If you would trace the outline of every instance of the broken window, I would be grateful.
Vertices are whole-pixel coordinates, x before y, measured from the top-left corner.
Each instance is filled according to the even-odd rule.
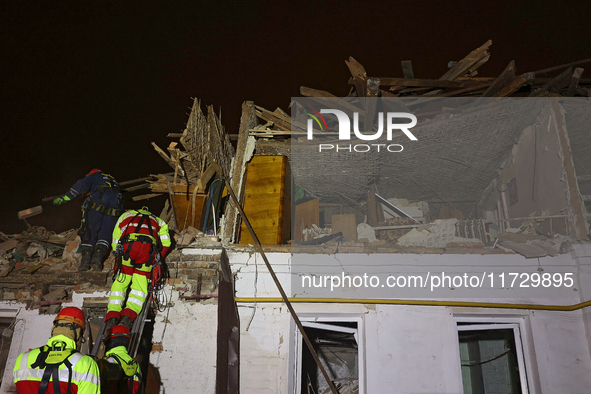
[[[460,355],[463,386],[464,394],[528,394],[527,383],[519,323],[492,323],[458,322],[459,350]]]
[[[341,393],[364,393],[363,386],[364,367],[363,346],[360,333],[361,319],[331,321],[322,319],[317,319],[313,321],[302,321],[303,326],[323,366]],[[329,387],[302,338],[301,334],[296,329],[296,368],[294,392],[298,394],[322,394],[331,392]]]
[[[11,342],[13,334],[16,321],[15,317],[9,317],[4,315],[0,317],[0,382],[2,382],[3,377],[9,352],[11,346]]]

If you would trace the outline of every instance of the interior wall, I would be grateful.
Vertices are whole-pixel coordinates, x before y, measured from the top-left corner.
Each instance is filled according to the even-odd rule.
[[[524,130],[519,140],[512,150],[511,154],[501,171],[495,183],[496,189],[484,204],[485,209],[491,210],[497,207],[496,201],[503,199],[501,191],[505,196],[504,201],[510,217],[548,216],[569,214],[572,208],[568,192],[569,188],[567,172],[573,169],[566,169],[560,141],[556,117],[563,114],[558,114],[547,104],[541,112],[535,123]],[[564,219],[552,219],[552,234],[572,235],[576,233],[572,223],[567,226]],[[550,224],[547,220],[542,227],[545,232],[550,233]],[[511,227],[519,227],[523,221],[511,222]],[[564,148],[571,150],[568,146]]]

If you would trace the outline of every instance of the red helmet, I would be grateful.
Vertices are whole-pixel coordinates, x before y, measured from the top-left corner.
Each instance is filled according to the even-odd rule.
[[[96,168],[94,169],[93,169],[85,176],[89,176],[96,173],[101,173],[102,171],[100,169]]]
[[[130,339],[130,333],[129,329],[125,326],[121,325],[114,326],[110,333],[107,337],[106,340],[107,340],[118,337],[124,337],[128,339]]]
[[[66,307],[60,311],[54,320],[54,323],[60,320],[65,320],[76,324],[81,327],[84,333],[86,321],[85,319],[84,312],[80,309],[76,307]]]

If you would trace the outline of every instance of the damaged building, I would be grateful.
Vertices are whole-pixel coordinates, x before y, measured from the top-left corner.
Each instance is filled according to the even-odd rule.
[[[161,215],[174,233],[174,249],[166,256],[167,284],[152,300],[132,342],[146,379],[146,392],[265,393],[584,393],[591,384],[590,246],[588,206],[591,202],[591,163],[587,152],[591,142],[591,80],[582,78],[585,61],[519,74],[512,61],[498,77],[481,77],[477,71],[489,58],[490,41],[453,63],[439,80],[415,79],[411,61],[402,61],[402,78],[373,78],[355,58],[348,59],[350,94],[340,98],[326,91],[304,87],[290,105],[291,114],[279,108],[273,111],[245,101],[238,134],[228,134],[215,112],[195,98],[185,131],[168,135],[174,141],[164,149],[153,143],[157,155],[171,166],[171,172],[120,183],[135,202],[160,198],[167,200]],[[84,351],[101,350],[97,341],[112,279],[113,255],[106,261],[104,272],[77,272],[79,239],[74,230],[57,235],[41,227],[32,227],[18,235],[0,234],[2,259],[0,274],[2,333],[0,347],[3,393],[16,393],[11,372],[19,352],[44,344],[55,313],[65,305],[84,308],[91,327]],[[418,122],[408,131],[388,127],[387,113],[412,114]],[[343,140],[334,110],[351,116],[351,138]],[[378,122],[393,137],[381,147],[370,140]]]

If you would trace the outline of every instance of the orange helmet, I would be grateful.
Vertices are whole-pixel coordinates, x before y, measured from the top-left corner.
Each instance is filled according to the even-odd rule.
[[[121,325],[114,326],[110,333],[105,340],[109,340],[115,338],[124,337],[128,339],[129,341],[130,337],[130,333],[129,329],[125,326]]]
[[[94,169],[93,169],[85,176],[89,176],[93,174],[103,172],[100,169],[96,168]]]
[[[86,321],[85,319],[84,312],[80,309],[76,307],[66,307],[60,311],[54,320],[54,325],[58,320],[63,320],[71,322],[81,327],[84,333]]]

